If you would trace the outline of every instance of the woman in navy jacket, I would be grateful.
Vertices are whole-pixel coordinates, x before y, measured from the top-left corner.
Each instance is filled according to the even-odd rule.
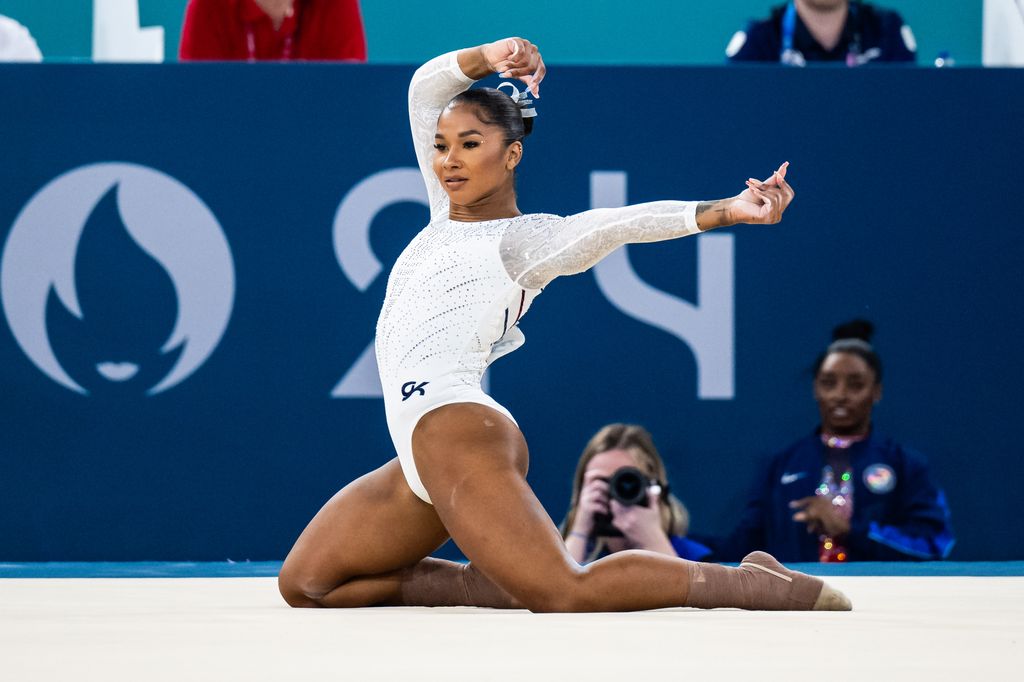
[[[833,344],[818,358],[814,370],[814,393],[821,417],[820,427],[773,457],[766,470],[758,476],[738,526],[728,537],[700,539],[714,550],[710,560],[734,561],[755,548],[768,551],[783,561],[802,562],[931,560],[947,558],[954,542],[945,495],[933,482],[925,456],[871,430],[871,411],[882,395],[882,363],[870,344],[872,324],[859,320],[835,328]]]

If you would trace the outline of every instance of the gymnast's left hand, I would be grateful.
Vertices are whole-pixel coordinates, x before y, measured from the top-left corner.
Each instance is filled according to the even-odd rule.
[[[753,224],[774,224],[780,221],[784,212],[795,196],[795,192],[785,179],[789,162],[785,162],[767,180],[760,181],[753,178],[746,180],[747,189],[733,199],[731,209],[735,222]]]

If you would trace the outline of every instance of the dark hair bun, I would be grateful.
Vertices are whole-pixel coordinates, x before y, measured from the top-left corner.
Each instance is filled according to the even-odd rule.
[[[833,329],[832,337],[834,341],[849,339],[859,339],[870,344],[874,331],[874,325],[869,321],[862,319],[856,319],[840,324]]]
[[[515,102],[510,95],[500,89],[481,87],[467,90],[455,96],[449,103],[449,107],[465,104],[473,107],[478,118],[483,123],[500,127],[504,130],[506,144],[521,140],[531,132],[533,123],[532,118],[523,118],[520,103]]]

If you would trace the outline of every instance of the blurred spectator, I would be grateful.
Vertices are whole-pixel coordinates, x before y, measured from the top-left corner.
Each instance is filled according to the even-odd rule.
[[[916,42],[910,28],[897,13],[855,0],[794,0],[773,8],[768,19],[751,22],[746,31],[738,31],[729,43],[725,53],[731,62],[751,61],[776,62],[794,66],[803,66],[808,62],[843,62],[852,67],[872,62],[914,62],[916,58]]]
[[[766,471],[756,479],[738,527],[726,538],[699,538],[713,550],[712,561],[737,561],[750,551],[763,549],[785,562],[813,562],[927,560],[946,558],[954,543],[945,496],[931,479],[927,462],[922,455],[874,432],[871,411],[882,395],[882,364],[870,343],[873,327],[869,322],[857,320],[835,328],[834,341],[816,361],[814,369],[814,394],[821,420],[821,426],[772,458]]]
[[[180,60],[250,60],[330,60],[367,61],[366,45],[358,0],[189,0],[186,10],[179,53]]]
[[[1024,0],[985,0],[983,20],[983,65],[988,66],[1024,66]]]
[[[34,39],[26,27],[13,19],[0,14],[0,62],[42,62],[42,55]]]
[[[669,490],[665,466],[648,432],[638,425],[611,424],[602,428],[588,443],[577,465],[569,511],[562,525],[563,537],[570,552],[579,563],[586,563],[623,549],[643,549],[697,561],[710,552],[708,548],[685,538],[690,518],[685,507]]]

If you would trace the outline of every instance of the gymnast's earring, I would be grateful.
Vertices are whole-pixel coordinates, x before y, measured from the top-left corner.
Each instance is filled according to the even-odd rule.
[[[518,151],[513,151],[513,155],[509,160],[506,165],[507,170],[514,171],[518,165],[522,158],[522,145],[523,144],[519,143]]]

